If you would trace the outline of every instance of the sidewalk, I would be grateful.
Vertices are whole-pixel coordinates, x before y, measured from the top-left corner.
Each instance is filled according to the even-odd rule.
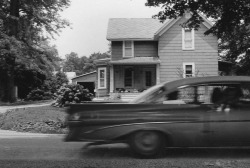
[[[40,138],[55,137],[61,137],[59,136],[63,137],[65,135],[61,134],[49,134],[35,133],[23,132],[19,132],[7,130],[1,130],[0,128],[0,139],[6,139],[21,138]]]
[[[8,110],[17,109],[23,108],[34,107],[47,106],[52,104],[52,102],[47,102],[45,103],[31,104],[23,105],[9,106],[0,106],[0,114],[3,113],[4,113]]]

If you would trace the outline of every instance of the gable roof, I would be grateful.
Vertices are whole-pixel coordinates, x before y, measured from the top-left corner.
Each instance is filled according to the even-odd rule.
[[[130,39],[141,39],[146,40],[146,39],[150,40],[154,40],[154,35],[156,31],[163,25],[159,20],[151,18],[111,18],[109,21],[107,33],[107,40],[111,40]]]
[[[158,19],[148,18],[113,18],[109,19],[109,21],[107,33],[107,40],[155,40],[175,24],[181,17],[176,18],[178,19],[169,19],[165,20],[164,24],[159,21]],[[204,22],[203,23],[208,29],[211,28],[213,24],[201,14],[198,14],[203,18]]]

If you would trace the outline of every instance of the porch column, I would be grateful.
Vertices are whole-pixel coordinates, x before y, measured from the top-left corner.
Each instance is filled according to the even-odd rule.
[[[160,84],[160,64],[156,64],[156,84]]]
[[[114,69],[112,64],[110,67],[110,93],[113,93],[114,89]]]

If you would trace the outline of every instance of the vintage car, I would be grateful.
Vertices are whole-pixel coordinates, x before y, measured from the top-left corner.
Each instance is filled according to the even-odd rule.
[[[198,77],[182,79],[157,85],[145,91],[135,99],[129,103],[93,103],[73,104],[69,105],[67,121],[69,132],[64,140],[68,141],[78,141],[93,142],[93,144],[123,142],[129,144],[132,150],[141,155],[148,156],[159,154],[165,147],[227,147],[250,146],[250,77],[242,76],[216,76],[212,77]]]

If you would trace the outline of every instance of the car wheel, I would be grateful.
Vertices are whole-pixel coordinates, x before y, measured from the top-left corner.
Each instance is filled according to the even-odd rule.
[[[129,143],[132,150],[136,153],[142,156],[153,156],[161,153],[163,150],[165,146],[164,140],[164,136],[161,134],[155,131],[140,131],[131,135],[130,138]]]

